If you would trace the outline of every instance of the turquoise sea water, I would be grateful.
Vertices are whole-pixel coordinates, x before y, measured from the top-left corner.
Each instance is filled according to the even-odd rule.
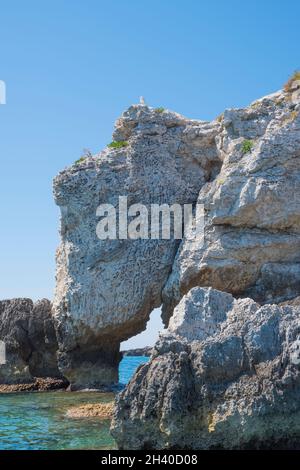
[[[95,418],[74,419],[66,417],[67,410],[73,406],[90,403],[101,403],[113,400],[113,393],[82,392],[70,392],[58,391],[38,393],[40,392],[5,394],[0,394],[0,449],[36,450],[41,449],[107,449],[114,448],[115,444],[109,433],[109,420],[102,420]],[[120,384],[126,384],[132,376],[138,365],[148,361],[148,357],[124,357],[120,364]]]

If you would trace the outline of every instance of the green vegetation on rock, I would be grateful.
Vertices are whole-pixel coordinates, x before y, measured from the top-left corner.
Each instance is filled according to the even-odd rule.
[[[117,148],[115,149],[125,147],[129,144],[128,143],[127,141],[112,141],[111,143],[106,146],[109,148]]]
[[[242,154],[244,155],[248,153],[252,150],[253,146],[254,145],[252,140],[245,139],[242,145]]]
[[[80,157],[77,161],[76,159],[75,164],[79,164],[83,162],[85,160],[86,156],[84,156]]]
[[[284,86],[284,90],[287,92],[289,92],[293,91],[293,86],[295,81],[300,81],[300,70],[296,70],[292,76],[289,79]]]

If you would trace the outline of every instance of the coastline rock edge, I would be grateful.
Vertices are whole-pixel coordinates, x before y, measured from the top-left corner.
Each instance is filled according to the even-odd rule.
[[[299,448],[300,430],[300,311],[299,306],[260,305],[250,299],[235,299],[229,294],[209,288],[194,287],[176,307],[168,329],[159,339],[155,346],[150,362],[140,367],[124,391],[119,394],[116,400],[116,408],[111,430],[119,449],[226,449]]]

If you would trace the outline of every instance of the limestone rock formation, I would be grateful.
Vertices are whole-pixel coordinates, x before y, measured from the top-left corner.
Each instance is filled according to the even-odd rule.
[[[44,378],[62,378],[57,366],[56,352],[58,348],[51,309],[51,304],[47,298],[34,303],[31,299],[21,298],[0,301],[0,340],[5,343],[6,355],[6,363],[0,366],[0,384],[14,384],[29,383],[33,381],[35,377]]]
[[[121,449],[197,449],[300,448],[300,311],[299,302],[287,302],[283,305],[260,305],[249,298],[234,299],[230,294],[208,288],[194,287],[178,304],[170,321],[169,327],[156,344],[150,362],[139,368],[125,390],[117,398],[116,409],[112,425],[112,433]]]
[[[153,109],[143,104],[130,107],[116,123],[112,145],[98,155],[88,156],[59,174],[54,181],[55,199],[61,210],[61,243],[57,255],[57,280],[54,309],[59,346],[59,367],[74,389],[109,386],[117,381],[118,364],[120,359],[119,343],[144,330],[151,310],[163,304],[163,315],[166,325],[180,299],[194,286],[211,286],[239,297],[250,297],[261,304],[283,302],[300,295],[300,97],[287,89],[260,99],[244,109],[230,109],[212,123],[190,120],[161,108]],[[96,235],[97,218],[96,211],[100,203],[108,203],[118,208],[119,196],[127,196],[129,205],[142,202],[149,209],[150,203],[204,204],[206,217],[204,235],[201,240],[157,240],[129,239],[101,240]]]
[[[136,203],[144,204],[148,209],[150,204],[182,204],[195,203],[201,187],[218,173],[221,164],[215,139],[220,130],[220,124],[189,120],[173,112],[152,109],[144,105],[136,105],[129,108],[117,122],[113,137],[115,143],[96,156],[88,157],[61,172],[54,180],[54,194],[61,211],[61,244],[57,253],[57,280],[54,309],[59,346],[59,367],[65,377],[70,381],[72,389],[101,388],[118,382],[119,346],[121,342],[145,329],[151,310],[161,305],[161,291],[169,275],[178,246],[179,240],[133,239],[100,240],[96,233],[97,220],[96,211],[100,203],[108,203],[118,208],[119,196],[128,196],[128,207]]]
[[[300,295],[300,103],[287,91],[281,91],[256,101],[246,109],[227,109],[221,118],[221,130],[216,139],[219,155],[223,162],[221,170],[217,177],[202,187],[197,202],[204,204],[206,213],[204,243],[186,240],[181,243],[173,265],[172,272],[163,291],[163,316],[167,324],[175,306],[186,292],[195,286],[209,286],[231,293],[236,296],[248,296],[261,303],[272,302],[280,302]]]

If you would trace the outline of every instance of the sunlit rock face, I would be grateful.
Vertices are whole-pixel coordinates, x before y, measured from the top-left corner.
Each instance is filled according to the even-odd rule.
[[[0,301],[0,339],[5,345],[5,362],[0,363],[0,384],[15,384],[31,382],[35,377],[52,378],[62,378],[58,369],[56,355],[58,345],[57,343],[53,319],[51,312],[51,304],[49,300],[43,299],[34,303],[31,299],[21,298]]]
[[[218,154],[223,163],[220,172],[200,188],[198,202],[204,204],[206,216],[204,235],[201,240],[183,240],[178,249],[171,271],[162,293],[164,319],[168,328],[160,337],[154,348],[150,362],[140,367],[126,388],[117,398],[112,432],[120,449],[196,449],[299,448],[300,432],[300,406],[299,402],[300,382],[300,325],[299,321],[300,263],[300,95],[286,90],[263,98],[251,104],[248,108],[227,110],[219,119],[220,126],[216,141]]]
[[[175,307],[193,286],[211,286],[239,297],[250,297],[261,304],[286,301],[300,294],[300,99],[287,91],[281,91],[252,103],[248,108],[227,110],[217,120],[210,123],[187,119],[175,113],[140,105],[130,107],[117,122],[113,138],[121,148],[107,148],[98,155],[90,156],[60,173],[54,180],[55,199],[61,210],[61,243],[57,255],[57,279],[54,310],[59,346],[59,367],[74,389],[90,387],[101,388],[117,382],[120,343],[144,329],[151,310],[162,304],[164,321],[167,325]],[[143,203],[149,210],[151,204],[202,204],[205,208],[205,226],[203,239],[193,240],[132,239],[100,240],[97,236],[97,207],[104,202],[118,208],[119,196],[126,196],[128,205]]]
[[[108,203],[118,208],[119,196],[128,196],[128,206],[140,202],[148,208],[153,204],[187,204],[196,202],[201,187],[218,173],[221,163],[215,137],[220,133],[220,124],[189,120],[173,112],[157,110],[138,104],[129,108],[116,123],[113,140],[127,144],[120,148],[107,148],[98,155],[90,156],[60,173],[54,180],[54,194],[61,211],[61,243],[57,253],[56,292],[54,302],[54,313],[59,345],[59,367],[74,389],[106,387],[118,382],[119,343],[145,329],[150,312],[162,302],[161,293],[170,273],[179,242],[172,237],[168,240],[123,239],[101,240],[96,235],[97,220],[96,211],[99,204]]]
[[[120,449],[262,449],[299,448],[300,430],[300,315],[299,300],[281,305],[260,305],[249,298],[235,299],[230,294],[208,288],[195,287],[185,295],[175,309],[168,328],[160,337],[154,348],[150,362],[140,367],[124,391],[118,394],[112,428],[112,433]]]
[[[223,162],[221,170],[217,177],[203,186],[197,201],[204,204],[206,213],[204,244],[185,240],[181,243],[169,278],[163,292],[163,314],[166,324],[172,314],[174,307],[185,293],[195,286],[209,286],[231,293],[236,296],[248,296],[261,303],[285,301],[300,294],[300,111],[299,96],[282,91],[258,100],[247,108],[226,110],[221,118],[221,130],[217,138],[218,151]]]

